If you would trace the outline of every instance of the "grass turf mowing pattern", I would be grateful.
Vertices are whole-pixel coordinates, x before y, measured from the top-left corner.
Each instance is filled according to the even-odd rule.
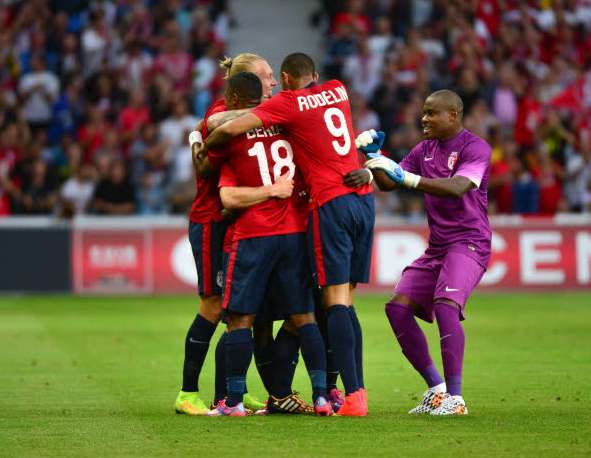
[[[364,330],[365,377],[371,410],[368,418],[321,418],[297,416],[277,416],[245,419],[190,417],[173,414],[172,404],[180,386],[183,339],[195,312],[196,300],[188,297],[106,298],[59,296],[0,297],[0,456],[150,456],[208,454],[219,456],[279,454],[283,457],[320,456],[535,456],[588,456],[591,452],[590,430],[591,342],[591,296],[587,294],[478,295],[468,305],[466,361],[464,372],[464,394],[471,415],[461,418],[410,417],[406,412],[416,404],[425,386],[400,353],[383,312],[384,296],[363,296],[356,305]],[[209,402],[213,393],[213,349],[221,328],[214,338],[200,382],[204,401]],[[293,386],[310,399],[309,382],[301,363]],[[425,326],[435,361],[440,365],[436,326]],[[251,392],[263,398],[263,389],[252,364],[248,382]]]

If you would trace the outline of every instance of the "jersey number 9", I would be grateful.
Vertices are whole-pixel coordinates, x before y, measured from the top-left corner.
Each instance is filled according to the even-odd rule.
[[[342,145],[340,141],[336,139],[332,141],[332,145],[337,154],[344,156],[348,154],[351,147],[351,138],[349,133],[345,116],[341,110],[335,107],[331,107],[325,111],[324,118],[327,128],[333,137],[342,138],[344,142]],[[335,123],[335,118],[338,118],[338,127]]]

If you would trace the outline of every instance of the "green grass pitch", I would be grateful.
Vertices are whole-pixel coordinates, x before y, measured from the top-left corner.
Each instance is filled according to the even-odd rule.
[[[194,297],[103,298],[60,296],[0,296],[0,456],[20,457],[69,456],[257,456],[508,456],[591,456],[591,294],[560,294],[476,295],[468,305],[466,362],[464,372],[464,393],[471,415],[461,418],[410,417],[406,412],[415,405],[425,386],[399,352],[383,313],[384,296],[360,296],[357,307],[364,330],[366,385],[368,389],[370,414],[367,418],[319,418],[302,416],[254,418],[200,418],[175,415],[171,407],[179,388],[184,335],[196,308]],[[202,392],[209,401],[213,388],[213,358],[209,355],[201,379]],[[309,385],[304,369],[299,366],[294,386],[309,397]],[[252,366],[248,382],[251,392],[263,398],[262,386]],[[436,327],[426,326],[434,356],[439,365]]]

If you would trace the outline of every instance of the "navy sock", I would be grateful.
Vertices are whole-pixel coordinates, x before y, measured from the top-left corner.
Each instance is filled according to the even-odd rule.
[[[266,390],[270,393],[272,389],[273,377],[273,368],[274,342],[272,334],[272,325],[268,332],[264,331],[260,333],[255,329],[254,336],[254,358],[257,370],[260,376]]]
[[[363,344],[362,329],[355,310],[353,306],[349,306],[348,309],[350,316],[353,328],[355,335],[355,354],[357,375],[360,388],[364,388],[363,365],[363,358],[362,354]]]
[[[330,348],[329,343],[327,327],[326,313],[324,309],[318,308],[317,305],[316,314],[317,323],[323,338],[326,351],[327,371],[327,390],[335,389],[337,388],[338,370],[335,363],[332,351]]]
[[[215,353],[215,394],[213,402],[216,406],[218,402],[226,397],[226,372],[225,351],[225,347],[227,335],[227,332],[224,332],[218,341]]]
[[[326,397],[326,355],[323,338],[316,323],[310,323],[298,328],[298,334],[303,358],[311,381],[314,401],[320,396]]]
[[[185,341],[185,354],[183,368],[183,374],[182,391],[190,392],[194,392],[198,391],[198,380],[208,349],[211,338],[215,331],[217,324],[212,323],[198,313],[187,333]]]
[[[332,350],[335,361],[344,385],[346,394],[350,394],[356,391],[360,388],[357,376],[355,354],[355,334],[347,306],[343,305],[334,305],[328,308],[327,321],[327,326],[330,346]]]
[[[270,393],[274,396],[280,398],[286,397],[292,393],[292,383],[298,359],[299,347],[299,340],[298,336],[291,334],[282,327],[278,332],[275,338],[274,346],[272,370],[273,377],[272,380],[272,385]]]
[[[246,387],[246,378],[249,365],[252,358],[254,345],[251,329],[239,329],[227,333],[226,341],[226,365],[227,405],[232,407],[243,401],[243,397]]]

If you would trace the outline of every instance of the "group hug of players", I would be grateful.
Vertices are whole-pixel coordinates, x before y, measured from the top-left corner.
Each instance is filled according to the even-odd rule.
[[[375,214],[372,180],[384,191],[403,185],[445,198],[460,198],[470,191],[479,191],[482,177],[431,179],[405,169],[379,153],[385,136],[372,130],[354,137],[348,94],[344,84],[336,80],[320,83],[312,58],[299,52],[285,57],[279,74],[283,91],[271,96],[276,82],[269,64],[259,55],[245,53],[221,62],[227,73],[224,97],[213,104],[189,139],[196,174],[197,194],[190,214],[189,237],[197,269],[200,300],[199,311],[186,336],[182,388],[175,402],[175,412],[192,415],[243,416],[250,414],[311,413],[321,416],[367,416],[368,407],[363,375],[361,326],[353,306],[355,286],[368,281]],[[385,309],[403,352],[429,385],[420,404],[410,412],[446,415],[468,413],[460,392],[449,392],[427,354],[419,364],[410,353],[417,342],[405,343],[397,330],[409,317],[418,329],[413,314],[432,322],[435,313],[439,325],[438,302],[442,302],[460,324],[466,299],[484,271],[485,263],[471,283],[440,297],[432,297],[440,285],[432,284],[430,304],[418,303],[413,289],[399,291]],[[432,137],[470,133],[461,128],[461,100],[450,90],[432,94],[432,103]],[[215,349],[215,396],[209,408],[199,396],[198,379],[214,332],[221,319],[228,325]],[[300,351],[312,385],[312,404],[307,404],[291,386]],[[269,396],[264,404],[247,393],[246,377],[252,357]],[[457,369],[450,375],[444,355],[445,378],[459,386]],[[428,261],[441,263],[437,269],[444,277],[445,255]],[[273,321],[284,320],[279,332],[273,337]],[[427,305],[431,319],[416,312]],[[410,285],[425,284],[424,278],[414,278]],[[336,387],[339,375],[344,389],[344,394]],[[394,320],[392,309],[405,311]],[[458,347],[451,350],[454,361],[458,360]],[[459,361],[463,360],[463,332]],[[447,121],[436,119],[447,112]],[[460,159],[455,151],[454,167]]]

